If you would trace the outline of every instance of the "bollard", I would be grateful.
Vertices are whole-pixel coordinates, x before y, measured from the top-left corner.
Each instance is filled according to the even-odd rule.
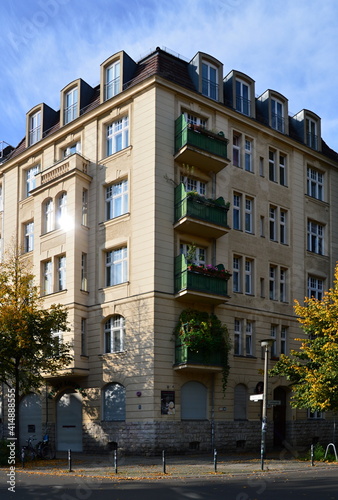
[[[72,466],[71,453],[71,449],[69,449],[68,452],[68,460],[69,472],[72,472]]]
[[[118,463],[117,454],[117,450],[114,450],[114,466],[115,474],[119,473],[118,472]]]
[[[163,470],[163,473],[166,474],[166,457],[165,450],[163,450],[162,453]]]
[[[214,449],[214,471],[217,472],[217,451],[218,450]]]
[[[311,448],[311,453],[310,451],[311,457],[311,466],[314,466],[314,446],[312,443]]]

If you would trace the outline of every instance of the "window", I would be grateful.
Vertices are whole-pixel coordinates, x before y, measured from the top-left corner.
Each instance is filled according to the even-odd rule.
[[[259,175],[262,177],[264,177],[264,159],[265,158],[261,157],[259,159]]]
[[[106,252],[106,281],[105,286],[111,286],[116,285],[127,281],[127,267],[128,262],[127,257],[127,247],[123,247],[121,248]]]
[[[206,128],[207,126],[207,120],[192,114],[188,113],[184,113],[185,118],[187,123],[192,125],[196,125],[202,128]]]
[[[43,263],[43,294],[46,295],[51,294],[53,291],[53,285],[52,278],[53,280],[52,267],[52,262],[53,261],[49,260]]]
[[[67,194],[68,193],[64,192],[58,196],[57,201],[57,214],[56,221],[57,227],[62,229],[65,228],[67,221]]]
[[[283,302],[287,302],[287,270],[284,268],[280,268],[280,283],[279,281],[280,289],[280,301]]]
[[[245,170],[251,172],[253,172],[252,150],[252,141],[247,139],[245,139]]]
[[[63,157],[65,158],[73,154],[82,152],[81,151],[81,143],[79,142],[77,142],[69,146],[63,150]]]
[[[286,165],[286,156],[285,156],[281,154],[279,156],[279,183],[284,186],[288,185],[287,184],[287,179],[286,172],[287,174]]]
[[[317,126],[317,122],[309,118],[306,118],[305,124],[306,130],[306,144],[311,148],[317,150],[318,148],[318,141]]]
[[[276,161],[275,156],[276,158],[276,154],[274,151],[270,150],[269,153],[269,180],[275,182],[277,181],[276,168]]]
[[[44,218],[45,232],[47,233],[53,230],[54,228],[54,208],[53,201],[52,199],[48,199],[44,204]]]
[[[242,355],[242,321],[238,319],[235,319],[234,324],[234,354],[237,355]]]
[[[253,233],[253,200],[247,197],[245,199],[245,232],[249,233]]]
[[[120,92],[120,61],[116,61],[105,69],[105,101],[116,95]]]
[[[126,393],[125,389],[121,384],[113,383],[106,386],[103,390],[103,420],[108,421],[124,421],[126,417]]]
[[[86,356],[87,354],[87,325],[86,320],[85,318],[81,318],[81,354],[82,356]]]
[[[58,291],[61,291],[66,289],[66,256],[64,255],[59,257],[58,257],[57,261],[58,281]]]
[[[269,210],[269,227],[270,229],[269,234],[270,240],[275,241],[277,241],[277,208],[270,205]]]
[[[239,194],[234,194],[233,199],[233,229],[241,230],[241,210],[242,196]]]
[[[41,139],[41,111],[39,111],[30,116],[29,121],[29,145],[33,145]]]
[[[189,381],[184,384],[181,388],[181,416],[182,420],[206,420],[208,412],[207,410],[208,406],[208,391],[206,386],[199,382],[195,381]]]
[[[247,321],[246,324],[245,343],[245,348],[247,357],[248,356],[252,356],[253,354],[253,324],[251,321]]]
[[[240,158],[241,155],[240,150],[241,140],[241,136],[234,134],[233,137],[233,165],[237,167],[241,167],[241,163]]]
[[[279,240],[281,244],[287,244],[287,211],[280,209],[279,213],[280,215],[280,223],[279,227],[280,235],[280,240]]]
[[[270,181],[278,183],[283,186],[287,186],[287,156],[284,154],[274,150],[269,150],[269,179]]]
[[[320,255],[324,255],[324,226],[312,221],[308,221],[307,240],[307,249],[308,251],[316,253]]]
[[[245,294],[253,294],[253,263],[251,259],[245,259]]]
[[[206,249],[201,247],[196,247],[195,245],[191,245],[183,243],[181,243],[180,246],[180,253],[185,255],[188,261],[196,265],[203,265],[203,267],[206,263]]]
[[[308,166],[307,171],[307,195],[317,199],[323,201],[323,174],[320,172]]]
[[[324,412],[317,410],[319,411],[316,411],[308,410],[308,418],[311,419],[323,419],[324,417]]]
[[[30,196],[30,192],[36,187],[36,176],[39,172],[39,166],[36,166],[31,168],[26,171],[26,196]]]
[[[87,226],[88,226],[88,191],[87,189],[83,189],[82,192],[82,225]]]
[[[275,99],[271,99],[271,124],[272,128],[280,132],[284,133],[284,107],[283,103]]]
[[[198,193],[198,194],[205,197],[207,192],[206,189],[207,184],[204,182],[189,177],[181,176],[181,181],[185,186],[186,191],[189,192],[193,191]]]
[[[82,253],[81,256],[81,290],[86,291],[88,291],[87,269],[87,255],[86,253]]]
[[[248,84],[240,80],[236,80],[236,110],[248,116],[249,116],[250,112],[249,88]]]
[[[119,315],[115,315],[107,320],[104,326],[105,349],[104,352],[109,353],[120,352],[124,350],[125,334],[125,319]]]
[[[277,326],[275,325],[271,325],[270,334],[271,337],[274,341],[271,347],[271,358],[273,358],[277,356]]]
[[[234,257],[233,260],[233,292],[241,292],[241,259],[238,257]]]
[[[64,122],[66,124],[67,124],[76,118],[77,118],[78,114],[78,91],[77,87],[75,87],[69,91],[65,96]]]
[[[34,250],[34,223],[35,222],[31,221],[24,225],[24,252],[30,252]]]
[[[61,331],[53,330],[52,332],[52,336],[55,343],[54,345],[55,345],[58,355],[59,353],[60,346],[63,341],[63,334]]]
[[[284,326],[281,327],[280,340],[280,354],[282,354],[286,355],[287,351],[287,342],[288,332],[288,328]]]
[[[276,300],[276,283],[277,275],[276,277],[277,271],[277,267],[275,266],[270,265],[269,272],[269,296],[270,300]]]
[[[106,219],[108,220],[119,216],[128,212],[128,182],[129,181],[125,180],[118,183],[111,185],[106,188]]]
[[[310,299],[312,297],[322,301],[323,295],[324,285],[324,281],[315,277],[309,275],[308,280],[308,289],[307,294]]]
[[[125,148],[129,145],[129,130],[128,115],[119,120],[115,121],[107,127],[107,156],[111,155]]]
[[[215,100],[218,100],[218,69],[210,63],[204,62],[202,64],[202,94]]]

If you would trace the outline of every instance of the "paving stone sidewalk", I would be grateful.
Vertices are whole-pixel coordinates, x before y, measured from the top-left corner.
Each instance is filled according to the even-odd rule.
[[[143,457],[139,456],[118,456],[116,465],[113,454],[96,456],[90,456],[77,453],[71,453],[71,462],[67,452],[59,453],[55,459],[51,460],[27,462],[23,467],[19,463],[16,470],[28,473],[33,473],[59,475],[67,475],[72,474],[91,477],[108,477],[112,479],[147,479],[197,477],[205,477],[215,475],[225,475],[248,474],[295,471],[304,471],[313,468],[336,467],[338,472],[338,462],[315,462],[313,467],[309,461],[305,461],[294,458],[267,457],[264,462],[264,471],[261,470],[261,462],[259,457],[249,456],[232,456],[218,455],[216,465],[213,455],[183,456],[166,456],[164,461],[162,456]]]

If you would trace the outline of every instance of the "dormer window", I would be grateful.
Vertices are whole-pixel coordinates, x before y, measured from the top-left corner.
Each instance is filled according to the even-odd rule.
[[[306,137],[306,145],[315,150],[318,150],[318,137],[317,126],[317,122],[310,118],[306,118],[306,131],[305,129]]]
[[[67,124],[76,118],[77,118],[78,114],[78,91],[77,87],[75,87],[69,91],[65,96],[64,122],[66,124]]]
[[[249,86],[248,84],[241,80],[237,79],[236,82],[236,110],[248,116],[249,116],[250,112],[250,91]]]
[[[37,112],[31,115],[29,119],[29,145],[33,145],[41,139],[41,111],[37,111]]]
[[[218,88],[219,90],[218,81],[218,68],[208,62],[204,61],[202,63],[202,94],[215,100],[218,100]]]
[[[271,127],[276,130],[283,133],[285,132],[284,119],[284,104],[280,101],[276,99],[272,98],[271,101]]]
[[[105,101],[116,95],[120,92],[120,78],[121,76],[120,61],[116,61],[105,69]]]

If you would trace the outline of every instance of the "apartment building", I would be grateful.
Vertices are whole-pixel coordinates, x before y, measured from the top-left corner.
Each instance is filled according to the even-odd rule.
[[[262,391],[263,355],[260,340],[273,338],[270,363],[299,345],[293,340],[301,335],[293,309],[293,302],[311,294],[319,298],[331,286],[335,263],[338,257],[337,207],[338,155],[321,140],[321,118],[308,109],[289,116],[287,97],[272,89],[256,97],[254,79],[236,70],[225,72],[222,62],[200,51],[190,62],[158,47],[137,63],[122,50],[109,58],[98,69],[100,84],[94,88],[80,78],[66,85],[60,92],[60,111],[55,111],[43,102],[27,112],[25,137],[12,152],[10,147],[0,163],[1,203],[0,224],[2,251],[15,240],[22,250],[22,259],[31,261],[46,307],[58,302],[68,307],[71,331],[63,338],[73,343],[74,362],[54,377],[46,377],[46,385],[40,394],[23,394],[20,407],[22,441],[32,434],[43,435],[46,425],[57,450],[96,452],[118,447],[128,453],[185,452],[191,450],[260,450],[262,403],[250,401],[249,396]],[[285,440],[294,448],[319,440],[332,440],[333,423],[330,416],[291,408],[289,383],[280,377],[268,380],[268,447],[280,446]],[[189,309],[214,314],[227,328],[231,339],[230,368],[226,389],[222,390],[222,364],[219,357],[193,352],[172,335],[181,313]]]

